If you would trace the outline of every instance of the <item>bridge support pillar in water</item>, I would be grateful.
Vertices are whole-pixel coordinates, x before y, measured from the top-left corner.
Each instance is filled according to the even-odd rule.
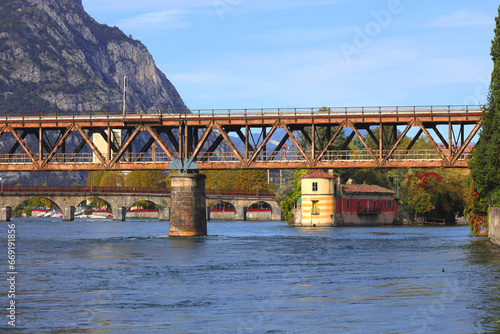
[[[162,208],[158,209],[158,214],[160,222],[161,221],[169,221],[170,219],[170,207],[165,207],[167,208]]]
[[[207,236],[206,200],[205,187],[205,176],[197,173],[180,173],[172,176],[171,197],[171,213],[169,231],[169,237],[186,237]]]
[[[248,208],[246,207],[237,207],[236,210],[235,220],[238,221],[246,221],[247,219],[247,212]]]
[[[8,206],[6,207],[0,207],[0,222],[7,222],[11,221],[12,209],[12,207]]]
[[[125,207],[115,207],[113,210],[113,220],[118,221],[124,221],[126,220],[126,216],[127,208]]]
[[[281,210],[282,209],[278,206],[276,207],[272,207],[272,218],[270,218],[274,221],[281,221],[283,220],[283,216]]]
[[[73,206],[68,206],[70,207],[65,207],[63,210],[63,221],[74,221],[75,207]]]

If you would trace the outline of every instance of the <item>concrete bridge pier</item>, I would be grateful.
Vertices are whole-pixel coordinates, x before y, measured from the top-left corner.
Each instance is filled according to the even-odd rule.
[[[163,208],[159,208],[158,211],[159,220],[162,221],[169,221],[170,219],[170,207],[167,207]]]
[[[63,221],[74,221],[75,207],[73,206],[67,206],[69,207],[64,207],[63,212]]]
[[[206,176],[195,173],[180,173],[172,176],[171,197],[171,213],[169,229],[169,237],[186,237],[207,236],[207,231],[206,202],[205,185]]]
[[[272,207],[272,216],[271,220],[276,221],[281,221],[282,219],[282,215],[281,208],[278,206],[274,207]]]
[[[116,207],[114,208],[113,209],[113,220],[118,221],[124,221],[126,220],[126,216],[127,208],[125,207]]]
[[[247,212],[248,208],[245,206],[241,207],[237,207],[236,210],[235,220],[238,221],[246,221],[247,219]]]
[[[7,222],[11,221],[12,209],[12,207],[8,206],[4,207],[0,207],[0,222]]]

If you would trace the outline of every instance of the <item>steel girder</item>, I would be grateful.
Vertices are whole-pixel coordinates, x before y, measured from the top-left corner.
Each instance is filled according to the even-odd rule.
[[[466,168],[471,154],[472,143],[481,126],[483,112],[481,107],[465,107],[373,108],[318,109],[285,111],[277,110],[214,113],[194,113],[164,114],[160,112],[120,115],[107,113],[87,115],[0,116],[0,171],[123,170],[168,169],[180,162],[192,164],[199,169],[285,169],[308,168],[352,168],[441,167]]]

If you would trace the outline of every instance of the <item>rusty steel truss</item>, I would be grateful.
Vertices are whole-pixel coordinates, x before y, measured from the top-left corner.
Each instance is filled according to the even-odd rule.
[[[0,115],[0,171],[156,170],[177,169],[185,170],[250,169],[349,168],[391,168],[404,167],[435,168],[439,167],[466,168],[474,139],[481,126],[483,111],[480,106],[435,106],[431,107],[381,107],[235,110],[209,110],[177,113],[145,112],[74,114]]]

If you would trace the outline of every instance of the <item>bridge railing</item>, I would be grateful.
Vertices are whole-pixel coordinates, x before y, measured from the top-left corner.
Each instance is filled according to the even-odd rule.
[[[87,194],[95,195],[102,194],[160,194],[171,195],[171,189],[167,188],[152,188],[130,187],[104,187],[82,186],[58,187],[48,186],[2,186],[0,189],[0,193],[5,194]],[[250,191],[206,189],[206,196],[234,196],[257,197],[275,198],[275,193],[271,191],[254,190]]]
[[[374,159],[367,150],[331,150],[325,152],[321,160],[324,161],[367,161]],[[307,160],[300,151],[295,151],[288,150],[279,152],[269,151],[263,151],[259,153],[255,159],[256,162],[272,161],[279,162],[302,162]],[[393,152],[389,160],[441,160],[442,158],[439,152],[433,149],[424,149],[420,150],[397,150]],[[120,163],[140,163],[144,164],[163,163],[168,163],[172,160],[164,152],[156,152],[155,154],[149,153],[136,153],[132,154],[126,153],[119,160]],[[92,153],[63,154],[58,153],[52,157],[51,163],[71,164],[92,163],[99,164],[100,162],[97,157]],[[202,152],[198,154],[197,162],[220,163],[237,162],[239,161],[234,152],[214,152],[212,153]],[[0,154],[0,164],[4,163],[15,164],[32,164],[32,160],[28,154],[19,154]],[[472,153],[469,149],[458,158],[460,160],[470,160],[472,157]],[[444,156],[448,155],[448,149],[442,149]],[[382,157],[386,157],[389,152],[384,149]],[[460,147],[454,147],[452,151],[454,155]],[[373,153],[378,157],[379,151],[374,149]],[[312,151],[307,151],[308,156],[312,155]],[[44,152],[43,159],[48,156]],[[317,151],[315,159],[319,154]],[[106,154],[102,155],[107,158]]]
[[[141,119],[146,120],[150,119],[152,120],[160,118],[169,119],[218,118],[252,118],[259,117],[266,118],[294,116],[296,117],[339,116],[363,116],[386,115],[415,115],[420,114],[437,115],[478,113],[483,111],[483,106],[479,105],[439,105],[437,106],[383,106],[349,107],[293,108],[272,108],[226,109],[173,110],[136,110],[128,111],[124,114],[117,111],[112,112],[108,111],[90,112],[68,112],[64,111],[55,113],[17,112],[6,112],[0,113],[0,122],[25,121],[31,121],[36,120],[43,121],[100,120],[134,120]]]
[[[366,161],[373,160],[373,158],[369,151],[365,150],[329,150],[331,151],[326,151],[321,160],[324,161]],[[389,160],[443,160],[439,152],[433,149],[423,149],[421,150],[397,150],[393,152]],[[256,157],[255,161],[259,162],[264,161],[304,161],[305,158],[300,151],[291,151],[287,150],[286,152],[263,151]],[[472,156],[472,152],[465,152],[460,156],[459,160],[469,160]],[[233,154],[230,161],[237,161],[237,157]],[[389,151],[385,150],[382,153],[385,158],[389,152]],[[378,157],[379,153],[378,149],[372,152]],[[312,157],[312,152],[309,151],[305,153]],[[454,148],[453,151],[456,152],[458,148]],[[317,158],[319,154],[317,151],[316,156]],[[221,158],[219,162],[224,162]],[[447,149],[444,153],[447,155]],[[222,153],[219,157],[223,156]]]
[[[209,196],[231,196],[262,197],[266,197],[273,198],[277,195],[274,192],[270,191],[255,190],[251,191],[228,190],[218,190],[206,189],[206,195]]]
[[[119,187],[104,187],[82,186],[59,187],[49,186],[3,186],[0,191],[2,193],[14,193],[18,194],[22,193],[35,194],[43,194],[66,193],[97,194],[101,193],[112,194],[130,193],[153,194],[170,194],[170,189],[162,188]]]

